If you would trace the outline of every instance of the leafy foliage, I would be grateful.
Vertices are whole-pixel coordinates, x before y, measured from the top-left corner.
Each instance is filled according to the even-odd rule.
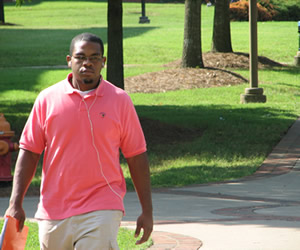
[[[16,0],[16,6],[20,6],[24,4],[25,2],[25,0]],[[31,0],[28,0],[28,2],[31,2]]]
[[[230,4],[230,19],[236,21],[247,21],[249,18],[249,2],[246,0],[241,1],[235,2]],[[271,4],[269,0],[262,0],[257,3],[258,17],[257,15],[258,21],[271,21],[273,18],[277,13],[273,4]]]
[[[290,0],[286,1],[278,0],[272,0],[273,3],[278,13],[274,18],[274,20],[279,21],[299,21],[300,19],[300,0]]]
[[[292,20],[296,21],[300,19],[300,0],[284,1],[284,5],[281,1],[273,0],[258,0],[257,4],[258,16],[258,21],[268,21],[277,20],[292,21]],[[249,0],[240,0],[242,1],[235,2],[230,4],[230,19],[234,21],[247,21],[249,17]]]

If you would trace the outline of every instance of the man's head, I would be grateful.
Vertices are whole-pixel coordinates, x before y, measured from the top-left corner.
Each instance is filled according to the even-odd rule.
[[[77,42],[84,41],[98,43],[100,46],[102,54],[101,56],[105,55],[104,54],[104,48],[103,41],[97,36],[91,33],[83,33],[74,37],[71,42],[70,47],[70,55],[74,54],[73,53],[74,46]]]
[[[100,77],[100,73],[105,63],[106,59],[103,55],[104,49],[102,40],[94,34],[86,33],[82,33],[73,38],[70,47],[70,53],[67,57],[68,66],[72,69],[73,76],[72,83],[73,87],[85,91],[97,87]]]

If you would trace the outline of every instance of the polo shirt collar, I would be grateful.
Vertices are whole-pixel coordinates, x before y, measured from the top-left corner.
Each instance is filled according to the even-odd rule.
[[[68,94],[72,94],[76,92],[76,90],[72,85],[70,82],[72,78],[72,73],[69,73],[67,77],[64,82],[65,88],[65,93]],[[105,81],[104,81],[102,76],[101,75],[101,79],[100,83],[97,88],[90,92],[89,94],[92,95],[96,94],[98,96],[102,96],[104,95],[105,87]]]

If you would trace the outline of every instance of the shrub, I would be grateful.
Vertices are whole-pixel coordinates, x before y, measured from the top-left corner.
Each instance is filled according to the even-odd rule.
[[[278,13],[275,6],[271,2],[270,0],[259,0],[258,6],[259,4],[260,6],[258,8],[258,19],[260,18],[260,21],[268,21],[263,19],[267,18],[268,20],[272,20]],[[263,15],[266,14],[266,17]],[[262,16],[259,17],[259,15],[260,15]]]
[[[300,19],[300,0],[299,3],[294,5],[278,6],[278,7],[276,6],[278,13],[273,19],[277,21],[299,21]]]
[[[284,0],[286,1],[278,0],[258,0],[257,6],[258,10],[258,21],[269,21],[273,20],[282,21],[296,21],[300,20],[300,0]],[[242,1],[235,2],[230,4],[230,19],[234,21],[247,21],[249,14],[249,5],[248,0],[240,0]]]
[[[249,6],[248,2],[244,1],[238,1],[240,2],[235,2],[230,4],[230,10],[229,12],[230,16],[230,20],[237,21],[244,21],[248,20]]]
[[[245,21],[249,20],[249,3],[247,0],[243,0],[241,1],[235,2],[230,4],[230,19],[234,21]],[[277,13],[274,6],[271,4],[269,0],[260,0],[257,4],[258,15],[257,17],[258,21],[271,21],[273,18]]]

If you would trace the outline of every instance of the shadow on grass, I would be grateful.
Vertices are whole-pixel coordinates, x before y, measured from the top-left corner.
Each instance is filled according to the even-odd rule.
[[[32,1],[25,0],[25,1],[22,6],[34,6],[42,3],[43,2],[81,2],[84,0],[30,0]],[[5,6],[16,6],[16,2],[14,1],[10,1],[5,3]],[[85,0],[85,2],[107,2],[107,0]]]
[[[24,6],[32,6],[40,4],[43,2],[63,2],[61,1],[70,2],[81,2],[84,0],[33,0],[29,1],[24,2]],[[155,1],[151,1],[154,2],[157,4],[160,3],[160,4],[167,3],[171,3],[173,2],[177,4],[180,3],[184,3],[184,0],[159,0]],[[99,3],[97,2],[102,2],[106,3],[108,1],[106,0],[85,0],[85,2],[94,2]],[[14,6],[16,5],[14,1],[9,2],[5,3],[5,5],[10,6]],[[129,3],[131,2],[136,3],[140,3],[140,1],[138,0],[134,1],[128,0],[123,0],[123,2],[127,2]]]
[[[232,179],[237,179],[244,176],[249,174],[249,169],[251,173],[256,170],[255,166],[243,165],[235,167],[226,167],[203,165],[190,165],[186,164],[188,165],[178,168],[172,168],[156,173],[151,173],[151,183],[153,187],[180,187],[193,184],[201,184],[211,182],[215,182]],[[126,178],[126,182],[128,190],[133,190],[134,188],[132,182],[130,178]]]
[[[163,106],[149,106],[137,105],[136,108],[142,123],[148,143],[148,152],[151,166],[153,187],[162,187],[166,182],[168,186],[181,186],[194,183],[204,183],[208,181],[217,181],[232,178],[237,178],[252,174],[279,141],[296,119],[295,115],[281,110],[262,106],[244,106],[240,108],[234,108],[229,105],[208,105],[186,106],[167,105]],[[16,141],[18,139],[31,109],[32,103],[12,103],[8,104],[0,101],[0,112],[4,112],[7,119],[11,123],[12,129],[16,131]],[[133,187],[130,179],[126,180],[129,190]]]
[[[0,51],[0,67],[5,68],[10,67],[37,66],[41,66],[45,65],[49,66],[58,65],[66,65],[66,55],[69,54],[69,48],[72,38],[78,34],[85,32],[93,33],[100,36],[105,46],[107,43],[107,27],[91,27],[93,28],[75,29],[11,29],[9,28],[1,30]],[[123,27],[123,39],[139,36],[156,28],[151,26],[140,26],[136,27]]]
[[[11,130],[15,131],[15,136],[11,139],[14,141],[18,141],[29,114],[31,110],[33,104],[32,102],[12,103],[8,103],[5,101],[0,100],[0,113],[4,113],[6,120],[10,123],[11,127]]]
[[[283,113],[280,110],[263,107],[233,109],[229,106],[213,105],[215,106],[136,106],[139,115],[151,119],[160,120],[160,128],[165,124],[165,131],[168,135],[168,142],[164,136],[164,129],[159,129],[160,133],[155,135],[148,140],[148,152],[151,165],[152,179],[152,184],[154,187],[173,186],[182,186],[193,183],[202,183],[240,177],[252,174],[260,165],[265,158],[284,135],[296,118],[295,114]],[[178,136],[175,129],[174,137],[171,141],[172,126],[176,126],[182,128],[182,134]],[[130,190],[133,187],[130,178],[125,179]],[[148,131],[152,129],[150,127],[145,130],[145,137],[149,136]],[[151,131],[150,135],[154,134],[158,131]],[[186,140],[184,140],[185,135],[190,137]]]
[[[275,67],[268,69],[261,69],[261,71],[272,72],[282,72],[287,73],[291,75],[299,75],[300,69],[300,67],[287,65],[282,66],[284,67]]]
[[[296,118],[294,114],[286,112],[282,110],[263,106],[259,107],[244,106],[240,108],[234,108],[230,105],[200,105],[188,106],[170,105],[156,106],[137,105],[136,109],[139,116],[150,148],[153,152],[158,153],[165,147],[164,151],[168,152],[167,145],[176,154],[180,153],[173,149],[173,147],[182,150],[179,146],[201,139],[212,140],[209,144],[202,148],[194,148],[196,153],[199,150],[203,151],[215,149],[220,145],[229,144],[226,146],[230,149],[236,148],[243,149],[243,145],[234,145],[234,141],[243,141],[247,144],[252,144],[259,150],[258,144],[262,145],[277,142],[286,130]],[[33,101],[16,101],[8,102],[0,100],[0,112],[4,113],[6,118],[11,123],[18,136],[21,132],[33,105]],[[189,149],[189,154],[195,151]],[[169,157],[164,154],[164,159]],[[213,145],[212,149],[208,145]]]
[[[150,140],[152,145],[148,146],[155,152],[160,152],[164,146],[165,148],[164,152],[174,152],[173,156],[178,154],[176,148],[186,153],[197,154],[208,152],[226,155],[230,158],[232,156],[230,152],[235,151],[248,156],[260,154],[263,145],[271,147],[277,142],[296,118],[295,114],[290,114],[278,109],[274,109],[267,107],[253,107],[245,106],[242,108],[234,108],[228,105],[209,105],[187,106],[142,106],[140,105],[136,107],[139,116],[163,122],[168,124],[172,124],[186,129],[182,131],[183,135],[178,136],[177,133],[174,133],[173,141],[169,139],[170,143],[163,141],[164,135],[164,129],[157,130],[160,133],[155,136],[156,140]],[[186,144],[200,139],[202,141],[185,152]],[[171,137],[170,129],[166,126],[166,130],[168,130],[168,137]],[[170,151],[166,146],[170,147],[175,146]],[[168,158],[165,154],[163,158]],[[247,146],[241,145],[242,142]],[[178,147],[182,144],[183,148]],[[147,138],[147,129],[145,132]],[[224,149],[222,154],[222,148]]]
[[[267,85],[269,90],[275,89],[281,93],[288,93],[293,92],[294,96],[299,96],[299,93],[295,93],[300,90],[300,85],[298,84],[294,84],[287,82],[289,81],[281,80],[277,80],[276,83],[271,84]],[[300,73],[300,67],[292,66],[287,66],[279,68],[277,67],[270,69],[265,69],[261,70],[264,74],[264,72],[269,73],[274,73],[274,72],[278,74],[282,73],[288,76],[289,77],[293,77],[290,79],[295,79],[294,83],[295,82],[299,82],[298,80]]]
[[[227,150],[238,150],[243,154],[257,154],[261,149],[260,145],[267,145],[276,143],[291,124],[296,119],[295,114],[290,114],[278,109],[274,109],[267,107],[258,107],[244,106],[241,108],[233,108],[229,105],[207,105],[185,106],[173,105],[155,106],[137,105],[136,109],[139,115],[148,143],[148,147],[156,154],[163,155],[162,159],[166,159],[188,153],[196,154],[200,152],[212,151],[212,153],[221,153],[219,148],[226,146],[225,154],[230,156]],[[11,123],[13,128],[16,132],[18,138],[25,123],[32,107],[34,101],[7,102],[0,100],[0,112],[4,113],[7,120]],[[200,139],[206,141],[206,146],[199,143],[190,149],[184,145]],[[233,143],[236,142],[244,142],[247,147]],[[249,149],[249,145],[254,150],[253,152]],[[161,154],[162,150],[168,154]]]

